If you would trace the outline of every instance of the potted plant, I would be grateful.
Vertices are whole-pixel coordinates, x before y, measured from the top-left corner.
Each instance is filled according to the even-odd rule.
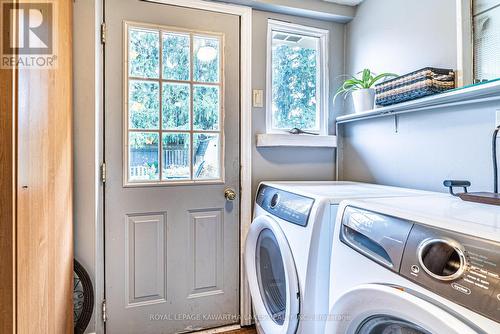
[[[372,87],[379,81],[388,78],[397,77],[397,75],[392,73],[383,73],[376,76],[370,69],[365,69],[362,71],[357,73],[357,75],[361,74],[360,78],[353,76],[346,80],[338,90],[334,98],[340,95],[346,96],[351,94],[353,99],[354,109],[356,113],[368,110],[374,109],[375,103],[375,89]]]

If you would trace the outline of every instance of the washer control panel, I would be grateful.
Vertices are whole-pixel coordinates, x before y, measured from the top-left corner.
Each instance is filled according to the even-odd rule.
[[[414,282],[444,297],[494,320],[500,323],[500,244],[450,231],[442,230],[415,224],[408,237],[401,264],[400,274]]]
[[[314,203],[314,199],[278,189],[265,185],[261,185],[257,195],[256,203],[265,210],[274,216],[278,217],[288,222],[302,226],[306,226]]]

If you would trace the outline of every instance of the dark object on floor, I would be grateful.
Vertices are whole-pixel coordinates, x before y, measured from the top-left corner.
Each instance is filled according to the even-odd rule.
[[[94,296],[92,283],[88,274],[82,265],[75,259],[74,262],[74,276],[73,295],[74,329],[74,334],[83,334],[89,323],[93,312],[94,302]]]
[[[500,205],[500,194],[496,193],[482,192],[475,192],[469,193],[466,189],[472,184],[468,181],[454,180],[445,180],[443,183],[445,187],[448,187],[451,195],[456,196],[465,201],[491,205]],[[456,187],[461,187],[464,189],[464,193],[455,193],[453,189]]]
[[[453,70],[449,69],[443,69],[427,67],[417,71],[389,80],[375,86],[376,92],[376,104],[382,106],[387,106],[428,96],[443,92],[455,88],[455,74]]]

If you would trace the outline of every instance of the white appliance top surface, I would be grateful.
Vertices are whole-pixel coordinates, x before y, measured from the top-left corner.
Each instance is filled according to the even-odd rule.
[[[305,196],[315,198],[321,198],[329,200],[331,204],[339,204],[342,200],[349,199],[363,198],[384,197],[427,195],[440,195],[436,193],[397,187],[386,186],[363,183],[343,181],[306,181],[302,182],[262,182],[272,187]]]
[[[416,196],[392,198],[375,198],[354,200],[350,200],[344,203],[372,211],[378,212],[432,226],[500,242],[500,206],[482,204],[463,201],[457,197],[449,195],[442,195],[438,196]]]

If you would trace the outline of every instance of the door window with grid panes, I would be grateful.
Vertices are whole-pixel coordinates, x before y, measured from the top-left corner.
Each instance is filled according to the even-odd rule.
[[[126,117],[125,184],[167,184],[223,181],[223,138],[222,109],[223,103],[222,60],[223,40],[222,35],[133,25],[126,24],[126,87],[125,111]]]

